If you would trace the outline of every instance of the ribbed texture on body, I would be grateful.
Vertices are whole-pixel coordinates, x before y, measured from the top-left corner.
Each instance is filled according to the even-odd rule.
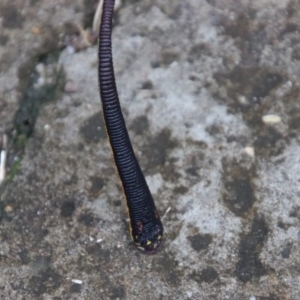
[[[154,203],[153,199],[133,150],[121,109],[116,86],[113,65],[111,45],[112,25],[112,20],[114,4],[115,0],[104,0],[102,18],[99,36],[99,80],[100,92],[103,108],[103,113],[107,131],[113,154],[119,175],[124,189],[131,222],[132,237],[136,243],[146,250],[153,251],[152,246],[156,243],[160,243],[156,239],[161,239],[163,232],[163,228]]]

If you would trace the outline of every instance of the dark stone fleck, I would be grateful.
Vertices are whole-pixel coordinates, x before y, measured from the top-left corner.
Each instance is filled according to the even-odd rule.
[[[151,63],[151,67],[155,69],[156,68],[160,67],[160,62],[158,61],[152,61]]]
[[[110,299],[125,299],[126,294],[125,289],[125,287],[120,285],[118,286],[112,287],[110,291]]]
[[[292,248],[292,244],[288,244],[285,249],[282,250],[281,255],[284,259],[288,259],[290,256],[290,255]]]
[[[113,202],[113,206],[118,207],[122,205],[122,201],[120,200],[114,200]]]
[[[205,269],[203,269],[200,276],[202,281],[209,283],[211,283],[217,279],[218,278],[218,274],[216,270],[212,267],[208,267]]]
[[[202,43],[194,45],[193,45],[189,53],[188,61],[192,63],[195,61],[198,61],[201,57],[203,55],[207,55],[205,56],[211,55],[211,50],[208,44]]]
[[[175,187],[174,190],[173,189],[174,194],[184,194],[188,192],[188,188],[184,186],[177,186],[179,187]]]
[[[91,179],[90,180],[92,184],[90,191],[92,195],[98,195],[100,191],[101,191],[104,186],[104,181],[101,177],[93,176],[89,178]]]
[[[79,284],[73,283],[70,288],[70,293],[81,293],[81,285]]]
[[[286,142],[282,133],[281,133],[276,129],[272,127],[265,127],[258,133],[256,137],[254,142],[254,146],[256,151],[256,154],[258,154],[265,157],[268,156],[276,156],[282,154],[285,148]]]
[[[62,203],[61,208],[61,216],[66,217],[70,217],[74,213],[76,206],[75,207],[75,202],[73,201],[66,201]]]
[[[209,245],[212,241],[212,236],[208,234],[197,234],[193,236],[189,236],[188,239],[190,242],[193,249],[198,252],[202,250],[207,249]]]
[[[294,208],[290,211],[289,216],[293,218],[296,218],[300,220],[300,206],[294,206],[296,207],[292,207]]]
[[[152,81],[148,80],[143,83],[141,88],[144,89],[149,90],[153,89],[153,85]]]
[[[197,177],[199,176],[198,172],[199,168],[194,166],[190,167],[185,170],[186,173],[192,176]]]
[[[251,231],[247,234],[241,237],[241,238],[238,250],[239,256],[239,260],[235,267],[235,275],[240,281],[244,282],[248,282],[254,277],[258,278],[266,274],[266,270],[265,266],[261,262],[259,256],[265,241],[266,241],[268,234],[268,228],[266,223],[263,217],[256,217],[253,221]]]
[[[86,226],[90,227],[95,225],[96,224],[98,220],[96,219],[92,213],[85,213],[81,214],[78,218],[78,221]]]
[[[161,59],[161,63],[166,66],[170,65],[173,62],[178,60],[179,58],[179,54],[176,52],[170,51],[166,51],[162,53]]]

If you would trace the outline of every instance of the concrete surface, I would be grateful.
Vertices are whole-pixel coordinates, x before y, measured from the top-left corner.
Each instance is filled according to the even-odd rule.
[[[129,236],[126,208],[102,121],[97,79],[97,47],[84,44],[84,33],[75,26],[81,24],[84,29],[91,24],[96,1],[1,1],[0,12],[2,23],[0,34],[0,132],[9,136],[7,180],[1,188],[0,223],[0,299],[199,299],[300,300],[300,160],[299,156],[300,98],[299,76],[300,72],[300,1],[265,0],[243,1],[185,0],[125,1],[116,14],[113,41],[114,62],[120,98],[133,144],[152,191],[166,230],[164,249],[154,256],[145,256],[136,250]]]

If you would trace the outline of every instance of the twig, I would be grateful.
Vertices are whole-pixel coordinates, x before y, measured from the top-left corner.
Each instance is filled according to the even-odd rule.
[[[101,20],[102,10],[103,4],[103,0],[100,0],[97,7],[94,17],[93,22],[93,26],[92,28],[93,32],[98,32],[100,26]]]
[[[98,33],[100,27],[102,11],[103,3],[104,0],[99,0],[99,2],[94,16],[92,30],[93,32]],[[120,0],[116,0],[115,2],[114,11],[118,10],[121,7],[122,3]]]
[[[162,218],[162,221],[166,216],[171,210],[171,207],[168,207],[165,213]]]
[[[3,150],[1,151],[0,160],[0,185],[1,185],[5,178],[6,172],[6,164],[7,146],[7,136],[5,133],[3,136]]]

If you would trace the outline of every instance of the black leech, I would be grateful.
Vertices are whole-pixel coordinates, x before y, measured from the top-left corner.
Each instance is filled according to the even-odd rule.
[[[147,253],[154,252],[162,242],[163,232],[163,227],[150,191],[133,150],[131,142],[127,131],[118,96],[115,80],[112,57],[111,41],[112,29],[112,19],[115,0],[104,0],[101,25],[99,35],[99,85],[105,123],[116,166],[123,186],[130,218],[131,235],[137,247]]]

